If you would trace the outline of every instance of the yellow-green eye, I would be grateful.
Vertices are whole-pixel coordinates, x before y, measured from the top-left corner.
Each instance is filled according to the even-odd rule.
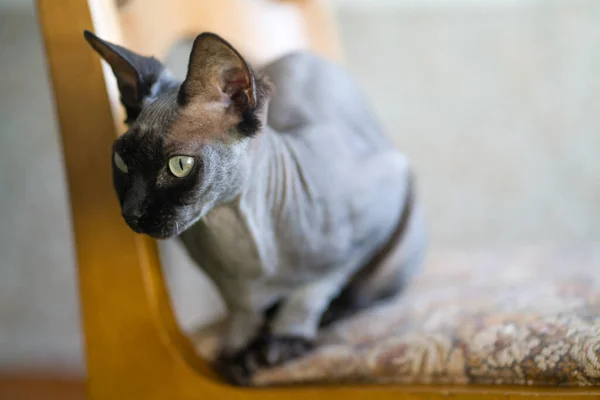
[[[124,173],[127,173],[128,171],[127,165],[125,163],[119,154],[115,152],[114,155],[114,161],[115,165],[118,169]]]
[[[170,158],[168,163],[170,171],[177,177],[182,178],[189,174],[192,169],[194,165],[194,158],[187,156],[175,156]]]

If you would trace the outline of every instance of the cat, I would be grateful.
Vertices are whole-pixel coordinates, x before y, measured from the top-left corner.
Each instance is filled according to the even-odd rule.
[[[232,384],[247,385],[258,368],[278,365],[312,350],[318,328],[401,291],[418,269],[426,250],[426,231],[422,208],[415,194],[413,171],[407,158],[392,145],[369,110],[356,84],[341,67],[305,50],[287,54],[256,72],[233,46],[215,33],[202,33],[194,40],[185,81],[176,80],[161,62],[100,39],[89,31],[84,32],[85,39],[113,69],[126,113],[128,130],[114,141],[112,162],[114,186],[125,221],[133,231],[161,239],[179,236],[190,255],[216,284],[231,314],[217,368]]]

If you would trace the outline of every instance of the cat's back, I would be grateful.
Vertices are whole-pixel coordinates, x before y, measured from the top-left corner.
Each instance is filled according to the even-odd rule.
[[[377,136],[380,132],[378,125],[373,117],[361,91],[353,79],[340,65],[307,51],[299,51],[280,58],[265,67],[262,72],[270,78],[275,85],[275,90],[269,107],[268,122],[270,126],[277,130],[284,131],[294,130],[309,124],[335,123],[340,125],[349,126],[359,130],[368,131],[373,135]]]

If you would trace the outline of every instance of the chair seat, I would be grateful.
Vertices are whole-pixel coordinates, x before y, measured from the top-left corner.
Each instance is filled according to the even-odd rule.
[[[280,367],[259,371],[252,382],[258,386],[327,381],[387,383],[481,384],[578,386],[600,386],[600,247],[573,249],[551,249],[538,247],[501,252],[440,252],[430,255],[423,272],[401,296],[337,323],[319,333],[317,350],[303,358]],[[209,359],[214,359],[220,344],[222,323],[197,330],[192,336],[201,355]]]

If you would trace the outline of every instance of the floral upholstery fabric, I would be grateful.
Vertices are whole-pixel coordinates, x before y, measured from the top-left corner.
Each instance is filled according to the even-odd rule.
[[[339,322],[319,334],[317,350],[305,357],[277,368],[261,370],[254,378],[254,384],[260,386],[323,381],[388,383],[491,384],[575,386],[600,386],[600,248],[557,250],[531,248],[508,252],[457,252],[437,253],[430,256],[423,271],[403,295]],[[193,336],[200,354],[210,359],[216,355],[221,335],[219,324],[197,331]]]

